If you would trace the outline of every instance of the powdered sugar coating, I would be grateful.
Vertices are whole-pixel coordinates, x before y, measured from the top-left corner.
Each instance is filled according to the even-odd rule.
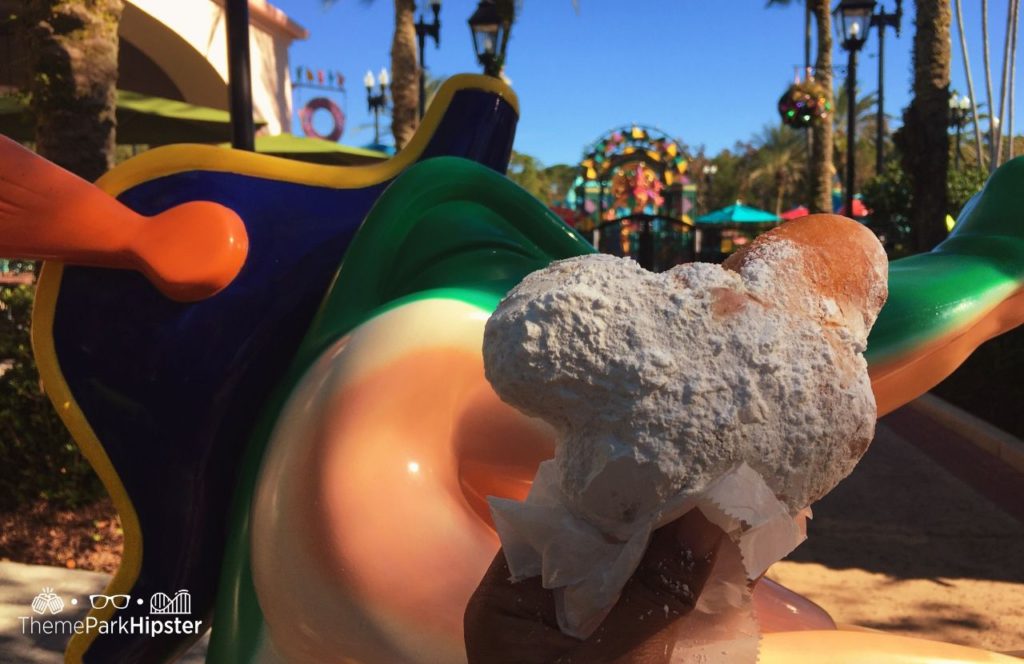
[[[769,262],[751,259],[740,274],[717,265],[697,263],[682,265],[660,274],[649,273],[633,261],[600,254],[562,260],[528,276],[507,295],[486,325],[484,341],[485,374],[503,401],[550,422],[559,434],[556,456],[562,487],[573,512],[612,535],[649,516],[671,497],[698,493],[741,460],[756,470],[793,513],[825,494],[851,471],[872,438],[876,413],[864,359],[862,334],[828,322],[836,303],[813,291],[801,292],[802,306],[780,301],[788,291],[774,283],[800,253],[780,240]]]

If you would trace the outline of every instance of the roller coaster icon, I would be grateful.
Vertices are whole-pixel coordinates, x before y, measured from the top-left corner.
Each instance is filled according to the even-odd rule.
[[[165,593],[161,592],[154,593],[151,597],[149,606],[150,614],[169,615],[187,615],[191,614],[191,597],[189,591],[183,589],[176,592],[173,598]]]

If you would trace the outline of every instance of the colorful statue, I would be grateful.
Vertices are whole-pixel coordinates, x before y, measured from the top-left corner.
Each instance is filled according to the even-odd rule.
[[[556,260],[594,251],[590,245],[504,176],[517,117],[515,94],[494,78],[459,76],[446,82],[412,143],[390,162],[354,168],[316,166],[211,147],[175,146],[149,151],[109,172],[98,184],[103,195],[5,139],[0,145],[0,255],[47,259],[38,287],[33,339],[43,381],[58,410],[115,501],[125,529],[125,559],[106,592],[143,597],[189,589],[193,615],[214,626],[208,662],[248,662],[271,656],[303,661],[418,662],[463,661],[462,611],[498,546],[485,496],[524,497],[538,463],[551,455],[551,433],[499,401],[484,378],[480,353],[483,324],[502,296],[527,274]],[[1024,233],[1014,224],[1024,158],[1003,166],[962,213],[953,235],[933,252],[891,264],[890,298],[868,343],[873,385],[881,415],[909,401],[941,380],[986,339],[1024,322]],[[839,630],[819,608],[774,584],[762,583],[754,597],[763,611],[761,662],[821,661],[824,653],[849,655],[849,661],[899,661],[907,653],[953,661],[1000,661],[986,652],[887,635]],[[75,636],[66,653],[69,662],[168,661],[188,648],[196,636],[103,634],[96,630]],[[148,615],[135,604],[92,611],[96,619]]]

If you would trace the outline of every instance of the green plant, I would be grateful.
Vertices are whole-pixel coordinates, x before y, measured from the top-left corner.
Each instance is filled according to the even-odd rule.
[[[863,188],[864,203],[872,212],[872,226],[886,235],[886,247],[891,259],[913,253],[911,238],[911,221],[914,202],[909,180],[901,166],[899,155],[893,155],[886,163],[882,173],[866,182]],[[987,176],[985,170],[972,166],[959,169],[949,169],[947,176],[947,193],[949,205],[948,213],[955,217],[970,198],[984,186]]]
[[[987,174],[985,170],[974,167],[966,167],[959,169],[950,169],[947,181],[948,196],[951,209],[950,214],[956,217],[970,198],[982,189],[987,179]]]
[[[28,285],[0,286],[0,469],[0,510],[16,509],[42,498],[60,506],[72,507],[95,500],[105,494],[102,485],[73,442],[43,391],[30,348],[30,324],[34,288]]]
[[[872,212],[871,226],[884,240],[885,248],[891,260],[912,252],[910,223],[912,204],[912,196],[908,180],[897,157],[888,160],[884,166],[882,173],[867,181],[863,187],[863,202]]]

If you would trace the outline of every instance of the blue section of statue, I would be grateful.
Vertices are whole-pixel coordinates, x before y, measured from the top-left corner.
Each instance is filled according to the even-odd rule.
[[[229,173],[190,171],[147,182],[123,192],[120,201],[148,216],[190,200],[211,200],[231,208],[244,220],[250,243],[249,255],[239,276],[222,293],[197,303],[183,304],[165,298],[138,272],[66,266],[60,288],[53,331],[58,360],[69,387],[120,476],[138,514],[143,534],[143,565],[128,608],[115,615],[126,618],[148,615],[148,599],[156,592],[191,591],[193,618],[208,619],[212,612],[227,530],[227,515],[235,487],[238,461],[263,402],[290,362],[356,230],[388,182],[359,189],[330,189]],[[513,108],[494,93],[461,89],[453,99],[420,159],[443,155],[463,156],[504,173],[509,158],[517,117]],[[85,662],[160,661],[187,646],[189,637],[101,634],[87,651]]]

